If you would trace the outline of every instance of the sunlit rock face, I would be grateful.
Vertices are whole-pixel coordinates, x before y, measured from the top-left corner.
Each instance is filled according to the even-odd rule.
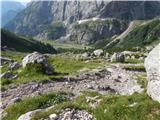
[[[148,94],[152,99],[157,101],[160,102],[160,44],[154,48],[149,54],[147,58],[145,60],[145,66],[147,73],[147,78],[148,82],[147,91]]]

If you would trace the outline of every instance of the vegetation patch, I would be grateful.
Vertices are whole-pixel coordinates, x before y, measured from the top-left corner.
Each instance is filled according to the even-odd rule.
[[[144,60],[134,59],[126,59],[125,62],[126,63],[138,64],[139,63],[144,63]]]
[[[41,42],[37,41],[32,38],[22,37],[12,33],[3,29],[1,31],[2,47],[5,46],[9,47],[7,48],[12,48],[16,50],[16,51],[23,52],[30,52],[37,51],[41,53],[56,53],[56,50],[53,48],[54,47],[48,44],[45,44]]]
[[[49,94],[40,95],[42,96],[30,97],[25,99],[10,106],[5,109],[5,110],[8,114],[7,115],[3,120],[17,120],[19,116],[26,113],[27,112],[38,109],[42,109],[48,107],[62,102],[67,101],[67,99],[66,94],[62,93],[47,93]]]
[[[140,74],[136,74],[137,78],[137,82],[142,85],[143,88],[146,88],[147,86],[147,74],[145,73],[138,73]]]
[[[138,71],[145,72],[146,71],[144,66],[142,65],[126,65],[125,64],[124,69],[131,71]]]
[[[87,111],[93,115],[97,120],[149,120],[158,119],[160,118],[160,114],[156,112],[153,112],[153,110],[155,110],[160,111],[160,104],[157,102],[153,101],[145,94],[134,94],[130,96],[117,96],[111,95],[103,96],[97,93],[86,93],[81,96],[70,102],[66,102],[56,106],[52,109],[48,111],[39,113],[34,116],[33,120],[37,120],[42,118],[46,118],[51,114],[55,113],[59,113],[61,109],[69,108],[82,109],[86,110]],[[91,108],[86,100],[86,97],[89,97],[87,96],[92,97],[98,96],[98,99],[102,99],[100,103],[95,109]]]
[[[49,59],[50,65],[51,63],[54,67],[55,65],[55,71],[58,73],[62,73],[71,74],[76,73],[80,70],[84,68],[95,69],[93,68],[101,67],[102,65],[101,63],[97,63],[93,61],[90,61],[86,63],[85,61],[77,60],[73,57],[69,57],[68,55],[68,57],[64,55],[65,56],[59,56],[53,57]]]

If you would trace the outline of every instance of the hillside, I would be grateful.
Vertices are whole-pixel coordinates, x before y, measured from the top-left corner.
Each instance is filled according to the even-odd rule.
[[[9,22],[12,20],[13,20],[13,19],[18,13],[19,12],[25,8],[26,7],[21,4],[21,3],[13,1],[6,1],[2,0],[1,3],[1,14],[0,12],[1,16],[1,20],[2,18],[1,22],[1,26],[3,27]]]
[[[159,42],[160,42],[160,20],[158,19],[157,19],[149,22],[144,22],[144,24],[141,24],[136,27],[131,31],[123,38],[121,39],[117,39],[117,42],[113,41],[111,45],[111,43],[106,45],[107,48],[114,48],[131,49],[136,47],[140,47],[145,48],[143,47],[153,45],[155,44]]]
[[[2,47],[7,46],[9,48],[13,48],[17,51],[22,52],[30,52],[37,51],[43,53],[56,53],[56,51],[53,47],[48,44],[46,44],[33,40],[35,39],[29,38],[18,36],[14,34],[3,29],[1,29],[1,43]]]

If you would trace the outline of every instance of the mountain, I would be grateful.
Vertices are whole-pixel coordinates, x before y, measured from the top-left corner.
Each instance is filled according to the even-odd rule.
[[[105,19],[118,19],[121,21],[127,21],[126,23],[128,24],[128,21],[136,20],[143,20],[155,18],[155,17],[160,16],[160,2],[158,1],[102,1],[79,1],[73,0],[75,1],[34,1],[29,4],[27,8],[18,14],[9,24],[5,26],[5,29],[9,29],[8,30],[19,34],[31,36],[35,36],[42,39],[56,39],[67,37],[67,35],[70,36],[70,32],[73,27],[73,24],[78,23],[84,20],[88,20],[96,18],[101,19],[102,22],[104,18]],[[85,35],[87,37],[86,41],[85,39],[80,40],[76,40],[79,37],[71,37],[74,38],[76,42],[77,41],[80,43],[93,43],[100,39],[102,39],[106,36],[104,36],[101,38],[98,37],[96,38],[93,37],[92,34],[96,35],[98,34],[95,29],[90,29],[92,30],[87,29],[89,34]],[[114,29],[111,35],[105,37],[109,37],[120,34],[122,32],[127,28],[125,24],[125,27],[121,28],[123,30],[117,30],[117,27],[115,27],[115,32]],[[72,35],[73,36],[78,36],[84,38],[86,38],[82,36],[87,32],[83,33],[83,31],[76,31],[81,34],[83,35]],[[102,28],[106,28],[107,30],[107,26],[102,25]],[[101,22],[100,24],[97,26],[101,26]],[[57,25],[57,21],[58,23],[58,28]],[[112,25],[111,23],[110,28]],[[93,31],[92,33],[90,32]],[[90,37],[89,39],[87,38]]]
[[[158,41],[160,42],[160,19],[156,20],[154,20],[148,23],[144,24],[141,25],[132,30],[124,39],[117,44],[118,45],[124,47],[131,47],[138,46],[142,47],[153,44]]]
[[[4,26],[16,16],[18,12],[19,12],[25,8],[21,3],[13,1],[1,1],[1,21],[2,19],[1,24],[2,28]]]
[[[53,47],[48,44],[45,44],[38,41],[33,40],[35,39],[29,38],[18,36],[10,32],[3,29],[1,29],[1,44],[2,48],[6,46],[8,47],[6,48],[11,48],[17,50],[15,51],[24,52],[30,52],[37,51],[43,53],[56,53],[56,51]]]

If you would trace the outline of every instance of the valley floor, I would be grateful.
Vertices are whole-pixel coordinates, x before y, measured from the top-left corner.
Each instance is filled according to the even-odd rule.
[[[137,60],[129,60],[124,63],[113,63],[109,62],[103,58],[98,58],[87,60],[76,60],[74,55],[66,55],[49,55],[49,61],[53,66],[54,64],[57,75],[55,76],[48,76],[36,74],[31,74],[23,71],[26,76],[20,74],[18,79],[13,80],[8,84],[5,79],[2,82],[2,106],[3,110],[2,113],[4,120],[15,120],[19,118],[19,120],[28,120],[32,118],[37,120],[42,119],[56,119],[60,120],[66,118],[74,119],[79,116],[87,120],[91,120],[95,119],[100,120],[145,120],[156,120],[160,119],[160,104],[151,100],[146,94],[146,74],[143,68],[143,62],[137,62]],[[20,62],[24,55],[20,53],[14,53],[11,58],[10,54],[3,52],[2,56],[10,58]],[[7,68],[5,65],[2,69],[3,73]],[[84,118],[83,114],[87,115]]]

